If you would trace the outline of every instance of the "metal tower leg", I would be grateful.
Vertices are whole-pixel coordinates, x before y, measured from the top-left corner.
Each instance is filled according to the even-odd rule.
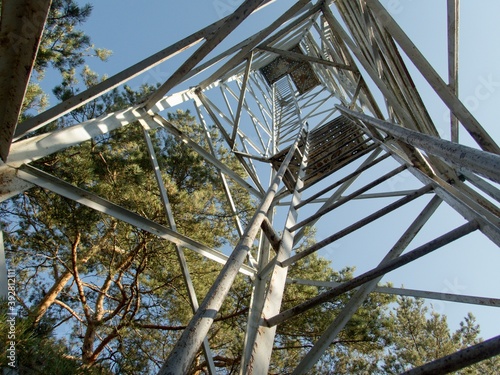
[[[264,301],[262,301],[261,311],[259,315],[259,323],[265,319],[279,313],[285,287],[288,267],[281,267],[278,263],[290,257],[293,249],[295,231],[289,230],[297,223],[297,209],[294,207],[300,202],[301,190],[304,184],[303,181],[307,164],[309,148],[308,133],[307,133],[298,176],[289,209],[280,247],[277,256],[267,288]],[[266,327],[261,324],[257,327],[252,327],[252,329],[257,328],[257,332],[248,332],[247,335],[251,335],[253,342],[247,342],[248,346],[244,354],[245,361],[242,365],[242,371],[246,374],[267,374],[271,358],[276,327]],[[251,355],[246,351],[251,351]]]
[[[116,218],[174,244],[194,315],[162,368],[160,374],[188,374],[194,359],[203,346],[211,375],[217,371],[206,337],[239,271],[254,281],[239,374],[266,374],[272,366],[273,342],[286,337],[286,330],[276,339],[277,325],[348,292],[353,295],[292,373],[299,375],[311,370],[371,293],[384,293],[500,307],[498,298],[376,286],[383,276],[477,230],[499,247],[500,243],[500,189],[500,147],[458,98],[458,32],[459,0],[447,0],[448,82],[444,81],[378,0],[350,1],[297,0],[280,16],[273,15],[268,27],[261,28],[226,50],[225,46],[234,35],[230,35],[239,25],[257,9],[265,7],[271,0],[247,0],[231,15],[212,24],[40,114],[15,125],[35,55],[50,0],[22,0],[3,2],[0,35],[22,35],[20,29],[31,29],[23,48],[13,52],[9,42],[4,46],[3,69],[22,79],[0,84],[0,96],[8,96],[3,112],[4,130],[0,135],[0,202],[36,185]],[[147,130],[144,134],[170,227],[164,226],[63,180],[40,169],[30,163],[126,127],[138,121],[148,130],[160,127],[202,157],[207,164],[217,170],[235,223],[234,230],[241,238],[230,256],[177,232],[174,217]],[[330,257],[328,246],[425,195],[430,200],[408,227],[401,227],[391,249],[383,247],[378,266],[342,283],[315,279],[313,274],[291,280],[286,278],[298,261],[320,251]],[[50,132],[39,128],[108,92],[187,49],[191,50],[170,77],[140,104]],[[416,368],[408,373],[441,373],[459,369],[499,353],[499,337]],[[191,250],[210,260],[223,264],[223,269],[199,306],[183,252]],[[467,222],[402,255],[417,234],[424,236],[428,219],[442,214],[441,201],[453,208]],[[176,105],[185,111],[193,103],[203,125],[207,144],[199,144],[162,116]],[[437,119],[420,93],[421,83],[434,91],[451,113],[451,142],[440,139]],[[369,203],[362,208],[372,213],[354,212],[353,222],[334,232],[327,218],[358,199],[395,198],[372,211]],[[280,312],[287,282],[324,288],[316,296]],[[256,210],[245,230],[237,215],[237,204],[230,193],[234,185],[254,198]],[[317,223],[322,237],[308,248],[293,252],[306,230]],[[203,115],[207,114],[220,133],[224,148],[215,148]],[[409,170],[408,190],[385,190],[393,178],[407,179],[399,174]],[[458,144],[460,126],[467,130],[482,150]],[[33,28],[16,23],[15,15],[22,11],[20,4],[26,5]],[[406,63],[409,59],[425,80],[414,81]],[[277,235],[271,222],[286,221],[282,236]],[[287,217],[274,217],[275,207],[288,208]],[[260,237],[257,261],[250,255]],[[165,96],[181,85],[192,88]],[[0,231],[0,277],[2,265],[2,236]],[[225,150],[241,165],[236,169]],[[199,82],[191,81],[200,73],[205,73]],[[394,167],[389,158],[400,164]]]
[[[263,222],[271,206],[280,184],[299,144],[304,125],[303,124],[293,145],[288,152],[286,157],[244,233],[204,300],[179,339],[158,375],[174,375],[183,374],[187,372],[199,348],[207,334],[239,270],[246,258],[251,248]]]

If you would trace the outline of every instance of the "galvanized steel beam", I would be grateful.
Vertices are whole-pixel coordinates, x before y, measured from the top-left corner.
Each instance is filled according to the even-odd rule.
[[[18,179],[15,175],[15,169],[24,164],[37,160],[61,150],[76,145],[130,124],[141,119],[146,113],[137,106],[133,106],[116,112],[105,114],[98,118],[89,120],[69,127],[42,134],[13,143],[7,164],[0,162],[0,201],[5,200],[30,188],[32,185]],[[166,109],[180,104],[187,100],[192,99],[192,94],[190,90],[186,90],[172,95],[163,99],[159,104]]]
[[[242,86],[240,92],[240,96],[238,100],[238,105],[236,111],[235,118],[233,124],[233,129],[231,137],[232,148],[235,149],[235,142],[238,131],[240,124],[241,117],[241,113],[245,98],[246,90],[253,59],[253,53],[251,53],[247,60]]]
[[[199,84],[199,88],[203,89],[213,82],[219,80],[226,73],[240,64],[256,46],[287,21],[303,9],[306,5],[310,4],[310,0],[300,0],[296,3],[281,16],[276,19],[272,24],[256,34],[252,41],[245,46],[223,66]]]
[[[500,307],[500,299],[496,298],[447,293],[413,289],[380,286],[376,286],[373,290],[374,293],[386,294],[426,299],[443,301],[457,303],[472,304],[481,306]],[[325,288],[332,288],[340,285],[342,283],[336,282],[305,279],[288,278],[286,283],[320,287]]]
[[[227,256],[171,229],[165,227],[102,198],[92,193],[74,186],[49,174],[28,165],[25,165],[18,169],[18,177],[33,184],[49,190],[55,193],[118,219],[173,243],[196,252],[205,257],[213,260],[224,265],[228,258]],[[246,275],[251,276],[255,274],[255,270],[245,265],[241,264],[236,272],[241,272]]]
[[[454,114],[482,149],[496,154],[500,154],[500,148],[489,134],[485,130],[460,100],[456,96],[418,49],[394,20],[387,10],[382,6],[378,0],[365,0],[367,5],[370,9],[374,18],[381,23],[395,40],[442,100]]]
[[[314,214],[294,225],[290,230],[294,231],[312,222],[321,217],[327,213],[344,204],[365,192],[391,178],[403,171],[407,168],[405,165],[401,165],[390,172],[385,174],[369,183],[363,187],[348,195],[339,200],[332,204],[319,210]]]
[[[458,58],[459,54],[459,24],[460,4],[460,0],[447,0],[447,13],[448,35],[448,84],[453,93],[458,97],[459,90],[458,75],[459,62]],[[451,110],[450,113],[451,141],[458,143],[459,141],[459,125],[458,120]]]
[[[412,201],[431,191],[432,187],[428,185],[416,191],[409,194],[403,198],[389,204],[383,208],[351,225],[330,236],[323,240],[317,242],[313,245],[307,248],[285,260],[281,262],[281,267],[286,267],[311,254],[336,241],[361,228]]]
[[[436,194],[462,216],[469,221],[478,221],[480,225],[480,230],[494,243],[500,247],[500,217],[495,212],[499,209],[494,205],[485,201],[479,202],[476,196],[478,193],[470,189],[463,191],[463,186],[457,181],[446,181],[442,178],[436,175],[428,175],[422,172],[421,170],[410,165],[404,155],[401,154],[398,149],[389,143],[379,146],[387,152],[392,153],[394,159],[400,163],[408,165],[408,171],[418,179],[423,184],[431,184]]]
[[[310,133],[305,134],[303,155],[293,194],[292,203],[290,204],[279,248],[267,289],[260,314],[261,319],[274,315],[279,312],[283,297],[288,269],[278,263],[283,260],[289,258],[292,252],[294,243],[294,231],[287,229],[296,224],[298,213],[294,206],[294,203],[300,201],[301,195],[300,189],[302,188],[305,175],[305,170],[308,162],[309,144],[308,138]],[[247,362],[242,364],[242,371],[247,374],[268,374],[276,331],[276,327],[259,326],[256,332],[252,333],[253,339],[251,354]]]
[[[266,325],[273,326],[291,318],[340,295],[356,288],[389,272],[401,267],[434,251],[445,245],[450,243],[478,229],[480,225],[475,221],[471,221],[407,253],[389,261],[346,282],[305,302],[266,320]]]
[[[177,232],[177,228],[175,220],[163,179],[158,161],[151,138],[147,129],[143,128],[143,132],[153,171],[160,193],[160,197],[171,229]],[[184,281],[193,313],[195,313],[199,306],[198,300],[196,294],[185,256],[182,247],[175,243],[176,252]],[[207,337],[203,342],[203,349],[207,363],[208,370],[210,375],[216,375],[215,365]]]
[[[279,186],[298,145],[301,130],[294,144],[290,149],[280,168],[240,240],[234,249],[219,275],[207,294],[199,309],[191,320],[160,370],[159,375],[174,375],[186,373],[196,354],[204,338],[207,334],[236,276],[253,244],[255,238],[260,229],[262,222],[267,215]]]
[[[51,108],[39,114],[20,123],[16,132],[16,139],[31,131],[36,130],[79,107],[98,97],[154,67],[187,49],[203,40],[204,35],[211,32],[220,26],[224,20],[220,20],[205,28],[200,30],[160,51],[122,71],[58,104]]]
[[[479,343],[459,351],[426,364],[403,373],[402,375],[438,375],[447,374],[459,370],[500,354],[500,335]]]
[[[165,129],[178,140],[186,144],[194,150],[201,156],[221,171],[227,174],[239,184],[243,188],[256,197],[262,197],[261,193],[252,186],[226,165],[220,161],[212,154],[207,151],[202,147],[188,137],[178,129],[171,123],[158,114],[151,117],[157,124]],[[147,116],[143,118],[147,121]]]
[[[341,106],[336,106],[342,113],[360,120],[412,146],[420,149],[429,154],[436,156],[460,169],[464,168],[489,179],[500,184],[500,155],[472,148],[432,136],[407,129],[392,123],[374,118],[361,113],[350,110]]]

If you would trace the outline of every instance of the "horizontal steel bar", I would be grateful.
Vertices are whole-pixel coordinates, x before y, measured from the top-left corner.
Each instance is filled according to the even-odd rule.
[[[404,190],[385,192],[375,193],[371,193],[363,194],[353,198],[353,200],[382,198],[399,197],[406,196],[416,191],[416,189],[412,189],[410,190]],[[314,204],[319,204],[328,202],[331,199],[327,198],[317,198],[310,202]],[[281,201],[275,205],[279,206],[289,206],[291,201]],[[342,195],[339,199],[344,198]]]
[[[313,245],[303,250],[282,262],[281,263],[281,267],[287,267],[301,259],[315,252],[328,245],[353,232],[391,212],[427,193],[432,190],[432,185],[427,185],[397,201],[390,204],[374,213],[369,215],[355,223],[343,229],[331,236],[321,241],[317,242]]]
[[[0,186],[0,202],[26,190],[31,186],[21,181],[13,175],[14,168],[21,166],[49,155],[66,148],[77,145],[83,142],[110,132],[118,128],[126,126],[136,121],[140,121],[145,112],[134,106],[116,112],[105,114],[98,118],[90,120],[54,131],[34,136],[27,139],[20,140],[12,144],[10,154],[8,160],[8,164],[0,163],[0,179],[2,183]],[[177,93],[163,99],[158,105],[165,109],[178,105],[193,98],[190,90],[185,90]]]
[[[427,299],[458,303],[471,304],[483,306],[500,307],[500,298],[495,298],[485,297],[455,294],[429,291],[403,288],[387,287],[377,286],[372,291],[376,293],[396,295]],[[311,286],[333,288],[342,284],[338,282],[302,279],[295,279],[289,278],[286,283],[293,284],[306,285]]]
[[[201,41],[207,33],[213,32],[217,28],[224,22],[224,18],[202,29],[156,53],[90,88],[79,93],[74,96],[35,116],[26,120],[19,125],[15,135],[18,138],[29,132],[37,129],[81,106],[137,76],[138,75],[152,68]]]
[[[352,193],[337,201],[331,205],[321,210],[293,226],[293,227],[288,229],[292,232],[309,223],[319,218],[329,212],[344,204],[365,192],[391,178],[401,172],[407,168],[405,165],[403,165],[398,167],[392,171],[382,176],[361,188]]]
[[[92,193],[74,186],[60,179],[45,172],[28,165],[24,165],[18,169],[18,177],[24,180],[56,193],[81,204],[116,218],[178,245],[196,252],[221,264],[225,264],[228,258],[225,254],[210,248],[189,238],[179,233],[106,200]],[[255,270],[245,265],[241,265],[240,272],[246,275],[251,276],[255,274]]]
[[[243,188],[256,197],[261,198],[262,194],[226,165],[220,161],[213,155],[191,139],[170,122],[156,113],[152,118],[156,123],[170,133],[177,139],[185,143],[206,160],[212,164],[221,171],[229,176]],[[147,121],[147,117],[143,119]]]
[[[265,324],[269,326],[273,326],[281,323],[314,307],[319,305],[360,286],[376,278],[384,275],[413,261],[422,257],[478,229],[480,225],[475,221],[471,221],[463,225],[395,259],[389,261],[346,282],[307,301],[266,320]]]
[[[482,297],[478,296],[460,295],[448,293],[436,292],[402,288],[378,287],[374,291],[380,293],[407,296],[418,298],[437,300],[460,303],[471,304],[483,306],[500,307],[500,299],[496,298]]]
[[[194,68],[218,45],[255,10],[262,5],[263,0],[248,0],[242,4],[216,29],[211,33],[204,33],[205,42],[171,75],[152,95],[147,98],[144,104],[146,110],[150,109],[168,93],[171,89],[184,80],[185,76]]]
[[[484,207],[484,201],[481,205],[471,194],[472,190],[468,192],[462,190],[458,184],[453,184],[435,175],[428,175],[417,168],[410,166],[408,169],[410,173],[425,185],[430,184],[434,185],[434,191],[439,197],[467,220],[470,221],[475,220],[480,223],[480,231],[484,234],[494,243],[500,247],[500,224],[499,217],[488,207]],[[395,160],[401,163],[407,163],[407,159],[401,155],[396,148],[394,148],[389,144],[381,144],[381,148],[387,152],[392,153]]]

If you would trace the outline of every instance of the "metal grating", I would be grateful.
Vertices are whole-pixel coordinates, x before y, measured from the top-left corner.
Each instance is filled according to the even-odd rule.
[[[266,66],[260,69],[269,85],[273,84],[286,75],[290,75],[299,93],[302,94],[321,84],[319,80],[308,62],[290,59],[279,56]],[[303,53],[298,45],[289,50],[293,52],[303,55]]]
[[[304,181],[304,189],[316,183],[370,151],[376,147],[374,141],[370,138],[357,126],[349,119],[345,116],[341,116],[328,123],[312,131],[309,137],[310,148]],[[290,191],[293,191],[298,174],[305,142],[301,142],[289,166],[286,174],[284,178],[284,183]],[[288,147],[271,158],[274,169],[279,169],[290,147]]]

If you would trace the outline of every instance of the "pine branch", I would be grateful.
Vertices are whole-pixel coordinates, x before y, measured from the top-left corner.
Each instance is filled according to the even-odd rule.
[[[90,313],[90,309],[88,305],[85,293],[83,287],[82,282],[79,276],[78,269],[77,260],[78,262],[77,255],[77,248],[81,238],[81,234],[78,232],[75,240],[72,246],[71,252],[72,254],[72,266],[73,276],[77,286],[78,293],[86,318],[89,323],[93,321]]]
[[[54,303],[62,307],[68,311],[72,316],[76,318],[79,322],[84,323],[85,323],[83,319],[68,305],[61,301],[55,298]]]

